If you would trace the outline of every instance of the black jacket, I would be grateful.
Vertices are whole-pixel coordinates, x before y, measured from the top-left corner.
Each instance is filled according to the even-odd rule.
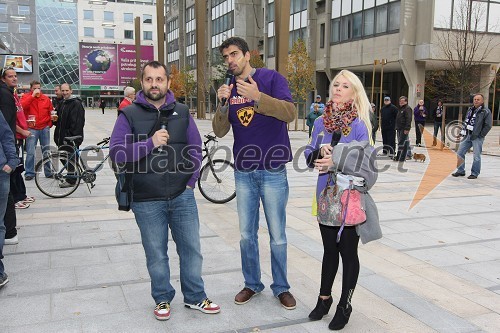
[[[381,129],[384,130],[394,130],[396,125],[396,118],[398,114],[398,110],[396,106],[392,104],[388,104],[390,105],[384,105],[381,110]]]
[[[0,80],[0,110],[15,136],[16,130],[17,109],[13,93],[13,88],[9,88],[4,82]]]
[[[397,115],[396,120],[396,129],[399,130],[410,130],[412,121],[413,113],[413,111],[411,107],[406,104],[406,105],[400,108]]]
[[[160,115],[168,120],[166,127],[169,134],[168,145],[163,147],[162,151],[155,149],[149,154],[135,163],[134,174],[132,178],[132,185],[133,201],[139,202],[144,201],[171,200],[186,190],[186,186],[195,170],[195,165],[191,160],[188,148],[188,130],[190,114],[187,106],[179,103],[173,103],[166,105],[159,110],[151,108],[146,104],[141,104],[136,101],[131,105],[124,108],[122,112],[126,117],[132,130],[134,142],[145,140],[154,134],[160,127]]]
[[[61,102],[57,111],[58,117],[54,134],[54,141],[58,147],[65,145],[64,138],[67,137],[81,135],[82,139],[74,141],[78,147],[83,142],[85,119],[85,109],[84,109],[80,98],[73,96]]]

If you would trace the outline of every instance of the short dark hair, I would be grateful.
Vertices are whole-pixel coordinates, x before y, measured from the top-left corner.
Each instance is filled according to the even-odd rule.
[[[30,82],[30,88],[31,88],[35,85],[41,85],[41,82],[34,80]]]
[[[6,67],[2,68],[1,73],[1,77],[4,78],[6,77],[6,72],[9,70],[14,70],[15,72],[15,68],[11,66],[4,66]]]
[[[402,96],[398,99],[401,100],[403,100],[407,102],[408,102],[408,98],[406,96]]]
[[[249,52],[249,48],[247,43],[243,38],[237,37],[231,37],[227,39],[219,46],[219,50],[222,55],[223,50],[227,48],[232,45],[236,46],[237,47],[241,50],[244,55],[248,52]]]
[[[163,68],[167,77],[167,80],[169,80],[169,72],[166,66],[158,61],[155,60],[147,62],[142,68],[141,75],[141,81],[143,78],[144,72],[146,67],[159,68]]]
[[[62,85],[58,84],[54,86],[54,91],[55,89],[56,88],[61,88],[61,86]]]

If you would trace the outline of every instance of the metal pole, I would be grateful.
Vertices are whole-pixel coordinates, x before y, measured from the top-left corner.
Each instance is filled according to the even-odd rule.
[[[140,23],[141,21],[139,16],[137,16],[134,21],[135,29],[135,42],[136,62],[136,78],[140,80],[141,76],[141,47],[140,43],[141,39],[140,33],[141,35]]]
[[[387,62],[387,60],[385,59],[383,59],[380,61],[381,65],[381,69],[380,86],[380,90],[379,95],[380,93],[379,100],[379,109],[380,109],[382,104],[383,98],[383,74],[384,66]]]
[[[374,60],[373,66],[372,79],[371,96],[370,102],[373,102],[374,94],[374,87],[376,66],[379,62],[379,60]]]
[[[496,66],[493,66],[493,71],[494,69],[495,73],[493,84],[493,96],[492,111],[491,109],[492,115],[492,124],[494,120],[494,117],[495,104],[496,90],[496,86],[497,70]]]
[[[164,0],[157,0],[156,5],[157,24],[158,52],[158,61],[163,64],[165,64],[165,11]]]
[[[197,58],[196,62],[197,66],[196,70],[198,83],[197,86],[197,119],[205,119],[205,91],[203,82],[207,79],[205,75],[206,71],[206,42],[205,29],[207,22],[206,1],[195,1],[196,27],[196,52]]]
[[[275,2],[275,13],[276,45],[276,70],[284,76],[287,77],[287,65],[289,46],[289,33],[290,11],[290,0],[281,0]]]

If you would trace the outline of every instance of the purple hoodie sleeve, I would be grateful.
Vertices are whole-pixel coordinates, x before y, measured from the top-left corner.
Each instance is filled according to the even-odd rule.
[[[137,161],[146,156],[153,150],[154,146],[151,138],[149,138],[145,141],[133,142],[133,134],[127,119],[125,115],[120,114],[116,121],[110,140],[110,157],[115,163],[133,162]]]
[[[187,184],[189,186],[192,188],[195,188],[195,184],[200,175],[200,171],[202,159],[202,142],[201,137],[195,122],[193,118],[190,115],[189,120],[189,124],[187,130],[187,142],[189,149],[189,154],[191,157],[191,161],[194,163],[195,171],[189,180]]]

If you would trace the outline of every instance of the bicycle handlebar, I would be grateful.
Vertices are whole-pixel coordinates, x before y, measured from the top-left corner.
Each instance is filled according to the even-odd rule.
[[[108,138],[105,138],[100,142],[95,145],[99,145],[98,146],[109,143],[110,139],[110,137],[106,137]]]

